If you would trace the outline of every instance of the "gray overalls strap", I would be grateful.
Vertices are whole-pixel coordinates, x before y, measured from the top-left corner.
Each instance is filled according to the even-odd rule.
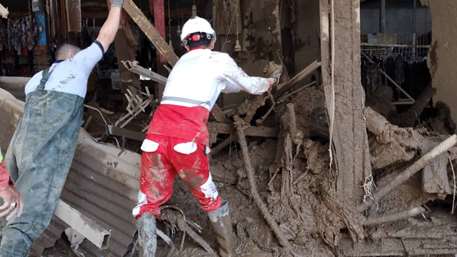
[[[83,114],[83,106],[84,100],[81,96],[44,89],[52,73],[47,69],[42,72],[42,79],[37,89],[27,95],[23,117],[18,124],[6,156],[7,167],[12,171],[12,177],[23,200],[23,212],[21,216],[9,221],[2,231],[2,240],[0,244],[0,257],[26,257],[33,241],[39,237],[49,224],[66,180],[75,151]]]
[[[41,90],[42,92],[45,88],[46,84],[49,79],[49,78],[52,73],[52,72],[53,71],[49,72],[50,71],[50,67],[48,68],[44,70],[43,69],[42,75],[42,79],[41,77],[40,83],[37,88],[36,90]]]

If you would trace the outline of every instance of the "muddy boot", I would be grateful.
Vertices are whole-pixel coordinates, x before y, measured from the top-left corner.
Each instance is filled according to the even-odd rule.
[[[156,221],[154,216],[145,212],[136,222],[138,233],[138,241],[140,248],[140,257],[155,257],[156,247],[157,243],[156,230]]]
[[[219,247],[219,253],[221,257],[235,257],[234,248],[234,241],[232,225],[231,219],[229,213],[229,209],[228,202],[224,201],[222,205],[216,210],[208,213],[209,218],[213,228],[216,234],[217,240]]]

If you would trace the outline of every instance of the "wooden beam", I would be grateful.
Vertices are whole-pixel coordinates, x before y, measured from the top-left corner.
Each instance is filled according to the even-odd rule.
[[[151,23],[143,13],[136,5],[132,0],[125,0],[123,7],[124,9],[138,26],[145,34],[149,40],[153,43],[157,50],[167,61],[170,65],[174,65],[178,61],[178,57],[175,53],[171,46],[165,41],[158,31]]]
[[[297,74],[291,79],[286,82],[282,83],[278,85],[277,90],[281,92],[288,90],[290,86],[294,86],[296,83],[300,82],[305,78],[321,67],[321,63],[317,61],[314,61],[314,62],[310,64]]]

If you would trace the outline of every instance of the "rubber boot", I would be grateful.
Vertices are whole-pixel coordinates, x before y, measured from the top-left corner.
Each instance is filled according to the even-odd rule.
[[[154,216],[145,212],[136,222],[138,233],[138,241],[140,248],[140,257],[155,257],[155,254],[157,245],[156,226],[156,220]]]
[[[234,241],[232,224],[231,219],[229,213],[229,207],[228,202],[224,201],[222,205],[216,210],[208,213],[209,218],[216,235],[217,242],[219,246],[219,255],[222,257],[235,257],[234,248]]]

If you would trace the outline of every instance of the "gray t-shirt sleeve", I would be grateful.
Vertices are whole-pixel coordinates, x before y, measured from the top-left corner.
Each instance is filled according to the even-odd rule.
[[[96,64],[103,58],[104,52],[103,48],[99,42],[96,41],[93,43],[88,47],[84,49],[79,52],[73,57],[71,61],[77,65],[79,70],[89,76]]]

